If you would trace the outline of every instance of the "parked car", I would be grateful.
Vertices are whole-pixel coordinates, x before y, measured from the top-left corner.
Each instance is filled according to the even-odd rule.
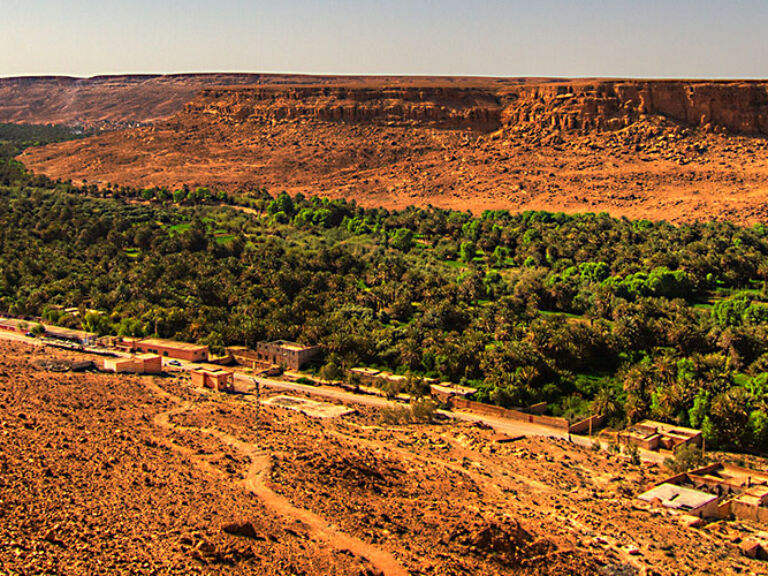
[[[180,361],[176,360],[172,360],[168,362],[168,365],[175,366],[180,366],[182,365]]]
[[[35,336],[36,335],[31,332],[26,332],[25,335],[27,337],[34,338]]]

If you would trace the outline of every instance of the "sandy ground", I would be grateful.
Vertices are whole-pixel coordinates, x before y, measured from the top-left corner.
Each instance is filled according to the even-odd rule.
[[[501,445],[486,425],[445,421],[434,425],[384,425],[378,408],[355,406],[356,414],[321,421],[291,410],[256,405],[240,397],[193,390],[187,377],[143,377],[49,372],[40,361],[58,353],[4,341],[0,346],[0,561],[4,574],[224,574],[703,574],[768,573],[763,564],[739,556],[735,541],[748,527],[719,522],[701,530],[682,527],[673,515],[643,506],[633,497],[664,473],[653,465],[635,466],[618,456],[546,438],[531,438]]]

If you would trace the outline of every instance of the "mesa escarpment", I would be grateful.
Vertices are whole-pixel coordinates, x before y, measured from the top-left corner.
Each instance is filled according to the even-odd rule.
[[[499,87],[477,87],[414,85],[376,87],[361,85],[310,85],[207,88],[183,108],[181,116],[212,115],[224,120],[262,122],[308,119],[335,122],[393,124],[429,127],[491,131],[501,128],[511,132],[587,132],[620,130],[653,117],[662,118],[684,126],[742,134],[768,134],[768,83],[756,82],[601,81],[589,82],[552,82]]]
[[[498,97],[492,91],[474,88],[414,86],[375,88],[363,86],[295,86],[291,87],[268,87],[203,90],[197,98],[185,106],[183,115],[213,115],[225,120],[261,122],[307,119],[334,122],[367,123],[492,131],[500,127],[502,111]]]
[[[136,186],[207,186],[236,192],[262,186],[274,191],[344,197],[365,204],[396,208],[427,203],[448,208],[575,211],[605,211],[618,216],[686,221],[716,218],[752,223],[768,218],[768,82],[606,80],[542,81],[466,79],[330,80],[266,85],[205,88],[177,114],[152,126],[107,134],[100,137],[29,150],[21,158],[32,170],[67,179]]]
[[[379,89],[383,86],[411,86],[416,80],[412,78],[388,77],[351,77],[274,74],[210,73],[143,75],[115,75],[86,78],[55,76],[0,78],[0,123],[46,124],[50,123],[108,130],[156,121],[176,114],[202,90],[212,87],[233,86],[333,86],[353,82],[357,85]],[[544,80],[522,78],[510,79],[437,78],[424,77],[417,80],[420,85],[427,87],[434,85],[468,87],[509,86]]]
[[[504,126],[509,129],[553,130],[568,131],[619,130],[652,116],[657,116],[686,126],[708,129],[719,129],[741,134],[768,134],[768,82],[690,82],[668,81],[599,81],[592,83],[560,83],[518,87],[506,94],[510,101],[504,111]]]

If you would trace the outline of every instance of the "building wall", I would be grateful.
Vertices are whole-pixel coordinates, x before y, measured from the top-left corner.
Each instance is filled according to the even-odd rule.
[[[137,342],[133,348],[135,352],[157,354],[164,357],[168,357],[191,362],[207,361],[208,356],[208,351],[207,347],[199,349],[191,349],[169,346],[170,345],[149,344],[141,342]]]
[[[751,505],[741,502],[737,499],[731,502],[731,511],[734,516],[739,519],[768,524],[768,508]]]
[[[496,406],[477,402],[457,397],[453,397],[450,402],[453,407],[466,410],[480,414],[526,422],[563,430],[569,430],[569,424],[566,419],[532,414],[516,410],[506,409]]]
[[[159,356],[152,358],[148,358],[138,359],[141,363],[143,372],[149,374],[160,374],[162,371],[162,358]]]
[[[106,358],[103,363],[103,370],[118,373],[128,373],[140,371],[140,363],[138,367],[137,371],[137,365],[134,359],[124,358]]]
[[[719,500],[715,500],[696,510],[693,514],[698,516],[702,518],[715,518],[719,517]]]
[[[117,373],[133,373],[160,374],[162,371],[162,358],[158,356],[151,358],[105,358],[102,365],[104,370]]]
[[[194,386],[199,387],[205,387],[206,383],[205,376],[202,372],[191,371],[191,379]]]
[[[603,424],[605,420],[605,416],[597,415],[571,425],[569,431],[574,434],[588,433],[591,429],[593,432],[599,429]]]
[[[649,438],[644,438],[640,437],[630,432],[625,433],[619,433],[618,436],[620,443],[624,443],[631,444],[643,449],[653,451],[659,448],[661,437],[657,434]]]
[[[199,387],[204,387],[219,391],[228,391],[233,390],[232,376],[230,373],[218,374],[213,374],[201,371],[192,371],[191,376],[193,385]]]
[[[261,342],[257,344],[257,356],[260,361],[273,364],[281,364],[293,370],[298,370],[305,364],[315,357],[319,351],[318,347],[313,347],[300,350],[287,349],[278,344],[267,342]]]

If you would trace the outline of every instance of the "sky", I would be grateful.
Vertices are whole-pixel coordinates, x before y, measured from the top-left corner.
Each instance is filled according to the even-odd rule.
[[[257,72],[339,74],[603,77],[768,78],[768,0],[460,0],[0,0],[0,76],[39,75],[91,76],[101,74],[198,72]]]

